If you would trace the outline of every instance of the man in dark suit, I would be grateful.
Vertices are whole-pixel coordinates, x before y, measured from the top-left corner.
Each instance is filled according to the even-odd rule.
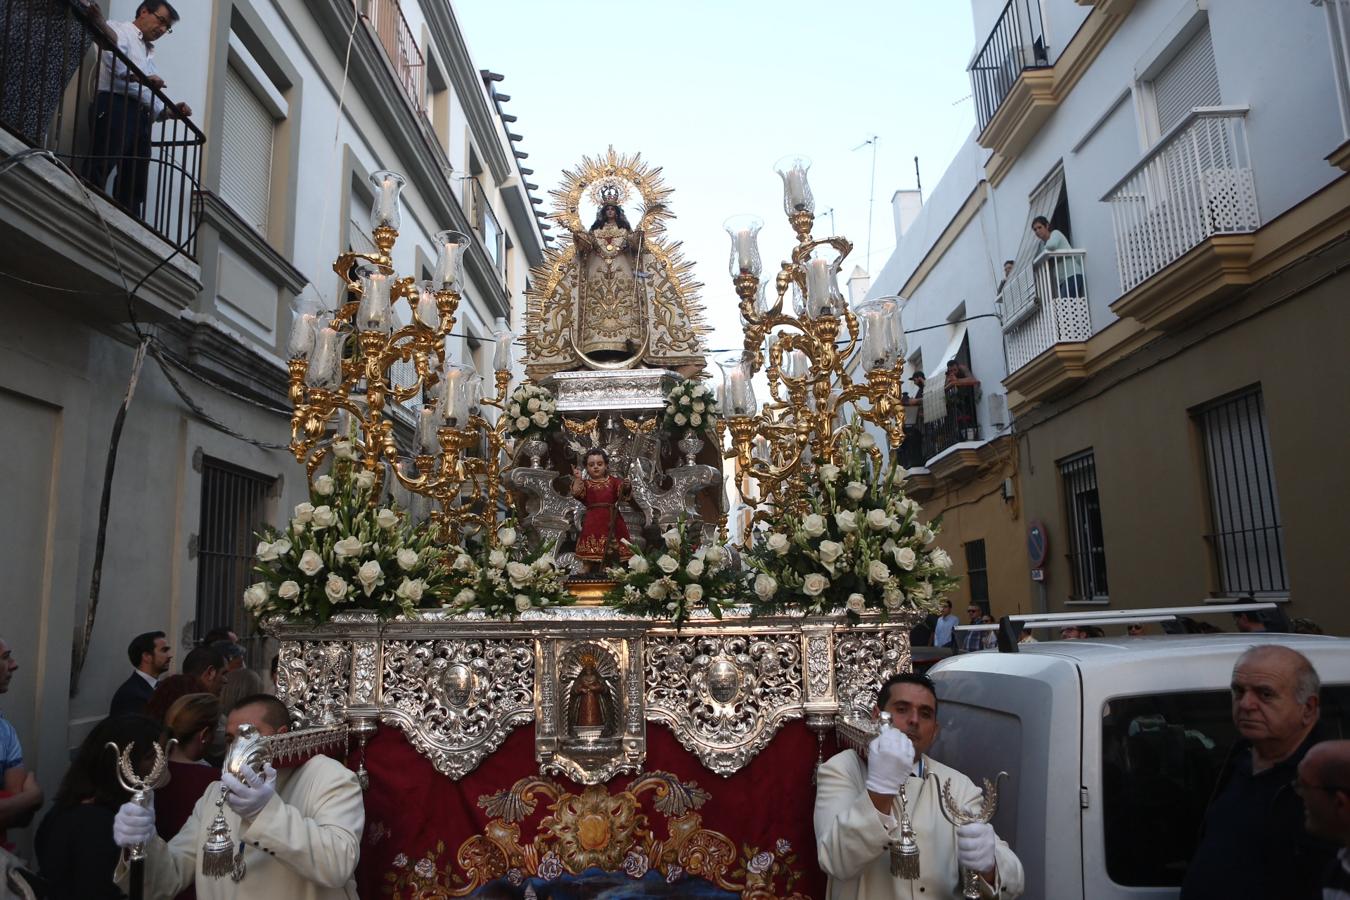
[[[128,647],[128,658],[134,668],[133,673],[118,688],[111,701],[109,715],[137,714],[142,713],[155,688],[158,678],[169,670],[173,656],[163,631],[142,633],[135,637]]]

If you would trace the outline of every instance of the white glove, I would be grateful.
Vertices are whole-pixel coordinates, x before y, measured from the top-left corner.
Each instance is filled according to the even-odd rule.
[[[957,836],[957,854],[960,865],[978,873],[987,872],[995,868],[995,849],[996,839],[993,827],[987,823],[973,823],[958,826],[956,830]]]
[[[269,764],[265,764],[261,776],[248,767],[244,767],[244,782],[228,772],[222,773],[222,782],[229,790],[226,796],[227,804],[244,820],[250,820],[258,814],[275,794],[276,770]]]
[[[908,736],[901,731],[892,727],[884,727],[880,735],[869,744],[867,790],[882,795],[893,795],[898,793],[906,778],[912,773],[915,757],[915,750]]]
[[[155,814],[153,810],[128,801],[120,807],[114,819],[113,830],[114,841],[119,846],[125,848],[148,843],[155,836]]]

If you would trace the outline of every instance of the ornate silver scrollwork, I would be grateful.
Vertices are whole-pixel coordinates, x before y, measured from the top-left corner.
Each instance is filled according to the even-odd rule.
[[[347,708],[352,676],[351,645],[348,641],[315,640],[315,641],[282,642],[278,667],[278,696],[290,708],[293,718],[300,722],[318,722],[327,711],[342,711]]]
[[[728,776],[746,765],[768,742],[785,721],[802,717],[803,673],[800,636],[792,633],[647,637],[646,642],[646,699],[648,719],[668,724],[679,741],[713,771]]]
[[[461,639],[428,641],[385,640],[381,721],[402,728],[411,743],[440,771],[455,779],[473,770],[485,756],[497,748],[513,728],[530,721],[534,714],[534,645],[529,639]]]
[[[908,635],[908,621],[901,627],[883,630],[867,629],[853,629],[836,633],[834,640],[836,689],[839,715],[843,718],[870,718],[880,687],[892,674],[911,669],[911,657]]]

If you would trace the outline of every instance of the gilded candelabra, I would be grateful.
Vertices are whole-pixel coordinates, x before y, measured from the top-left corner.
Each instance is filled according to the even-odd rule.
[[[420,282],[396,275],[390,255],[398,236],[401,175],[378,171],[370,177],[377,193],[372,213],[374,252],[345,252],[338,257],[333,268],[342,280],[347,300],[333,313],[325,315],[317,298],[303,297],[297,301],[290,343],[290,399],[293,405],[291,449],[311,478],[329,456],[349,456],[376,479],[372,498],[381,496],[387,469],[404,488],[435,501],[432,519],[445,540],[457,541],[466,529],[478,528],[493,545],[506,423],[500,414],[493,423],[482,414],[486,406],[502,410],[510,383],[512,334],[501,320],[495,334],[495,394],[484,398],[480,376],[470,367],[453,364],[449,343],[463,289],[463,259],[471,240],[461,233],[446,230],[435,235],[436,260],[431,280]],[[424,402],[416,414],[416,451],[409,460],[396,443],[393,408],[421,396]],[[397,384],[391,375],[400,363],[413,369]],[[400,300],[407,304],[407,316],[397,313]],[[340,423],[333,434],[328,430],[335,415]]]
[[[850,311],[838,285],[838,273],[853,244],[841,237],[813,238],[814,204],[807,178],[810,162],[802,157],[787,157],[776,166],[784,185],[784,211],[798,240],[771,284],[761,279],[762,267],[756,240],[763,221],[753,216],[734,216],[725,225],[732,242],[730,269],[744,325],[744,349],[723,356],[725,429],[732,436],[728,456],[736,459],[737,483],[758,482],[753,520],[767,520],[775,508],[801,507],[811,464],[832,460],[849,412],[884,431],[893,455],[903,440],[904,413],[900,393],[905,354],[900,297],[873,298]],[[766,374],[770,399],[760,407],[756,402],[751,380],[762,369]],[[783,309],[789,292],[795,298],[791,313]],[[881,464],[881,450],[870,448],[875,463]]]

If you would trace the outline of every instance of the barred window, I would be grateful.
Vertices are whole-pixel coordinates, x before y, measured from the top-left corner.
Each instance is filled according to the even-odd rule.
[[[988,613],[989,607],[989,598],[985,542],[981,540],[964,543],[966,566],[966,579],[969,589],[971,603],[979,605]]]
[[[1100,504],[1093,451],[1089,450],[1058,461],[1058,467],[1064,487],[1068,528],[1069,561],[1073,579],[1073,593],[1071,599],[1079,601],[1108,600],[1107,566]]]
[[[1211,511],[1210,520],[1211,531],[1207,536],[1215,564],[1219,593],[1224,596],[1255,595],[1285,596],[1288,592],[1288,579],[1262,392],[1258,386],[1204,405],[1193,413],[1203,439]]]
[[[252,571],[256,532],[265,524],[268,498],[275,484],[274,479],[207,457],[202,462],[202,487],[198,555],[196,634],[198,640],[213,627],[228,626],[242,637],[253,633],[242,602],[243,592],[255,579]]]

